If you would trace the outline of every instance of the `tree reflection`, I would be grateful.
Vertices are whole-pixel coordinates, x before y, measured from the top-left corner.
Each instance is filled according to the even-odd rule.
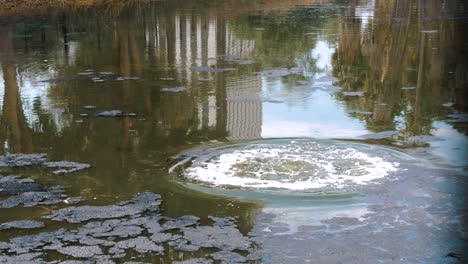
[[[257,139],[261,137],[266,110],[263,94],[268,89],[284,89],[282,96],[295,95],[298,81],[305,83],[303,103],[311,104],[308,96],[314,92],[307,79],[320,74],[329,74],[328,69],[319,69],[318,60],[311,53],[320,41],[336,51],[332,59],[332,74],[340,80],[337,84],[347,91],[364,91],[366,96],[350,98],[335,94],[347,109],[358,109],[373,114],[354,117],[364,120],[370,130],[398,130],[413,135],[430,134],[434,118],[444,118],[450,110],[440,105],[445,102],[455,101],[455,110],[466,111],[467,60],[465,25],[454,19],[439,19],[456,17],[458,4],[456,0],[432,1],[377,0],[370,19],[364,18],[359,9],[362,0],[333,4],[320,0],[224,1],[178,0],[128,6],[121,0],[112,8],[80,9],[47,15],[39,23],[34,20],[20,25],[13,22],[1,29],[0,48],[4,87],[4,93],[0,123],[0,153],[46,151],[55,157],[94,164],[88,175],[81,175],[70,184],[84,198],[114,198],[145,190],[156,190],[164,196],[167,212],[177,215],[185,214],[184,210],[197,207],[200,214],[227,213],[237,209],[220,206],[221,202],[174,184],[167,174],[167,158],[191,146],[212,141]],[[24,113],[18,78],[28,81],[28,87],[46,88],[42,95],[33,98],[33,113]],[[268,80],[255,73],[265,69],[300,66],[306,74]],[[90,104],[101,110],[118,109],[128,113],[136,113],[136,117],[102,118],[93,116],[94,112],[79,107]],[[98,72],[114,72],[112,76],[98,83],[77,74],[88,69]],[[226,73],[193,72],[194,66],[236,67],[238,71]],[[222,59],[223,54],[255,61],[254,65],[237,65]],[[240,210],[244,223],[253,224],[255,212],[247,205]],[[51,115],[44,110],[56,105],[64,109],[56,125]],[[161,88],[184,86],[186,90],[180,93],[162,92]],[[27,40],[12,37],[28,31],[34,32]],[[59,80],[43,83],[37,82],[37,76]],[[119,76],[141,78],[137,80],[117,81]],[[35,116],[29,126],[24,114]],[[287,106],[298,108],[296,101]],[[405,91],[401,87],[415,87]]]
[[[1,61],[4,83],[4,93],[2,113],[0,121],[0,153],[31,153],[34,149],[32,131],[28,125],[23,110],[17,78],[14,56],[11,27],[1,27],[0,32],[3,38],[0,38],[0,49]]]
[[[356,5],[351,5],[347,15],[340,23],[340,31],[339,46],[333,60],[333,73],[341,80],[338,84],[348,91],[363,90],[368,96],[357,100],[344,98],[349,108],[373,112],[372,117],[366,121],[371,129],[384,130],[404,126],[404,130],[411,134],[429,134],[432,126],[432,118],[437,117],[444,117],[446,113],[441,105],[456,98],[456,107],[463,111],[466,104],[462,97],[454,96],[456,84],[465,76],[453,76],[452,72],[467,66],[456,57],[465,57],[459,35],[451,29],[460,27],[459,23],[451,19],[438,19],[457,15],[456,1],[447,1],[446,5],[438,1],[419,1],[415,2],[394,0],[396,1],[376,1],[374,19],[369,19],[364,25],[362,19],[356,15]],[[410,89],[406,90],[402,87],[414,87],[415,91]],[[460,56],[455,55],[458,51]]]
[[[41,45],[64,42],[68,45],[47,45],[55,48],[64,47],[65,65],[54,65],[58,76],[68,76],[89,68],[104,71],[113,71],[122,76],[137,76],[142,78],[142,82],[123,81],[117,85],[102,84],[103,96],[96,98],[94,94],[85,92],[81,84],[57,84],[58,89],[50,89],[50,95],[58,100],[66,100],[70,105],[95,104],[104,109],[117,108],[138,114],[159,125],[147,125],[144,136],[173,137],[174,142],[183,142],[189,134],[197,138],[225,138],[228,134],[227,86],[261,68],[294,66],[299,62],[312,76],[321,70],[309,53],[318,39],[303,33],[314,28],[334,33],[338,29],[339,36],[335,39],[328,37],[330,42],[337,40],[338,44],[333,60],[333,74],[340,79],[339,85],[348,91],[364,91],[367,96],[360,98],[337,97],[345,102],[348,108],[372,112],[371,117],[362,117],[372,130],[397,129],[403,125],[405,131],[411,134],[425,134],[430,132],[433,117],[443,117],[447,112],[439,105],[446,101],[455,101],[455,107],[461,111],[466,110],[466,68],[465,51],[463,27],[457,20],[446,19],[438,20],[429,18],[456,16],[457,1],[446,1],[443,5],[437,1],[376,1],[372,19],[365,19],[358,14],[359,1],[350,1],[345,16],[337,18],[336,13],[343,9],[313,6],[319,2],[298,0],[262,3],[255,1],[238,8],[232,14],[224,15],[224,8],[237,5],[231,1],[224,1],[222,5],[201,5],[202,1],[195,1],[184,7],[177,1],[146,5],[117,3],[102,16],[102,10],[76,10],[69,13],[52,15],[51,21],[59,21],[58,29],[41,27]],[[232,66],[212,59],[226,54],[255,59],[258,66],[244,67],[237,77],[228,78],[220,74],[193,74],[191,66]],[[6,59],[3,69],[6,87],[5,97],[20,97],[13,92],[17,86],[14,65]],[[123,118],[120,123],[123,137],[117,148],[135,150],[130,132],[136,124],[135,120]],[[191,88],[186,94],[159,93],[159,87],[166,85],[158,81],[162,77],[175,78],[176,82],[168,82],[167,86],[181,85]],[[199,77],[214,79],[212,85],[206,85],[195,80]],[[15,124],[26,123],[21,108]],[[53,32],[63,30],[62,38],[52,39]],[[13,120],[4,113],[2,127]],[[1,39],[6,48],[5,42],[12,41],[10,37]],[[52,126],[39,125],[50,130],[57,129]],[[264,16],[273,9],[279,13]],[[400,90],[414,85],[415,90]],[[26,125],[20,133],[28,134]],[[4,104],[5,111],[11,108],[10,104]],[[310,8],[294,9],[308,4]],[[50,122],[41,117],[38,122]],[[58,131],[43,131],[55,135]],[[260,26],[264,28],[260,33],[256,28]],[[264,13],[252,13],[253,9]],[[81,36],[77,32],[87,32]]]

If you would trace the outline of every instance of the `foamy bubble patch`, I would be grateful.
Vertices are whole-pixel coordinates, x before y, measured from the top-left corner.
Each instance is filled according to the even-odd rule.
[[[352,185],[363,185],[375,180],[383,178],[398,169],[399,165],[394,156],[379,149],[358,144],[348,143],[327,143],[316,141],[298,140],[300,141],[284,141],[269,143],[254,143],[218,150],[213,153],[206,154],[194,159],[192,165],[185,170],[184,177],[200,182],[216,186],[227,186],[244,187],[260,189],[274,189],[307,190],[327,188],[339,189]]]

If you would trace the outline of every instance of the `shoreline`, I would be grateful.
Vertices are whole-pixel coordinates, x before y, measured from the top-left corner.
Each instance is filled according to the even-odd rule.
[[[155,2],[151,0],[120,0],[116,1],[102,0],[91,0],[87,1],[79,0],[43,0],[45,1],[37,0],[0,0],[0,17],[31,15],[39,15],[49,13],[53,11],[63,12],[72,11],[80,9],[94,8],[98,9],[103,8],[108,12],[113,13],[113,10],[121,10],[126,6],[130,4]]]

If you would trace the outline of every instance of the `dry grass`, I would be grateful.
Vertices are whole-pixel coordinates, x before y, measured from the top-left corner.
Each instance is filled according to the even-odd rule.
[[[0,16],[29,15],[42,14],[52,10],[61,11],[74,10],[82,8],[97,7],[101,7],[107,9],[113,9],[120,10],[129,4],[137,2],[150,2],[154,0],[0,0]]]

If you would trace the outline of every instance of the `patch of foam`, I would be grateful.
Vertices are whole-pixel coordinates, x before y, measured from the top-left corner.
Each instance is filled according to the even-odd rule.
[[[256,144],[245,145],[234,149],[230,148],[208,155],[196,158],[190,167],[186,169],[185,176],[190,179],[217,186],[230,186],[263,189],[311,190],[322,188],[333,188],[340,189],[353,184],[364,185],[374,180],[382,178],[397,170],[399,163],[384,160],[391,155],[353,144],[326,144],[313,141],[290,141],[286,143]]]

